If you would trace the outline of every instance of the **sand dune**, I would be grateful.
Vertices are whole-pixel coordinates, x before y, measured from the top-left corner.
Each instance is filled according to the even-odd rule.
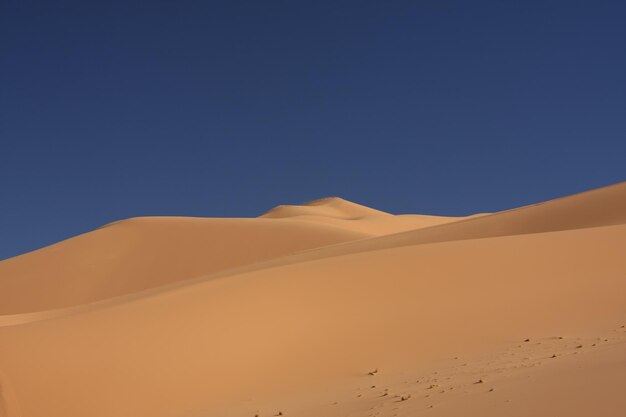
[[[81,304],[148,288],[278,256],[304,249],[367,237],[370,235],[324,225],[316,225],[294,221],[271,222],[259,219],[136,218],[116,223],[29,254],[14,258],[0,263],[0,314],[46,310]]]
[[[340,199],[326,199],[296,207],[303,210],[310,208],[315,215],[304,219],[292,215],[291,209],[281,205],[258,219],[224,219],[157,217],[135,218],[117,222],[93,231],[28,254],[0,262],[0,314],[14,314],[69,307],[138,291],[232,268],[255,263],[313,248],[458,220],[463,218],[428,216],[395,216]]]
[[[430,227],[422,227],[418,229],[345,244],[340,247],[322,248],[297,257],[293,260],[301,261],[314,258],[390,248],[408,245],[424,244],[457,240],[462,240],[561,231],[626,223],[626,182],[533,205],[491,214],[459,218],[455,221],[442,224],[434,224]]]
[[[482,416],[520,415],[622,416],[625,409],[626,370],[626,182],[609,187],[514,210],[466,219],[423,216],[395,216],[335,198],[315,201],[302,206],[280,206],[257,219],[139,219],[119,223],[0,264],[1,306],[7,326],[0,327],[0,416],[231,416],[365,416],[455,415]],[[65,294],[80,277],[88,291]],[[21,312],[37,312],[38,316],[18,324]]]

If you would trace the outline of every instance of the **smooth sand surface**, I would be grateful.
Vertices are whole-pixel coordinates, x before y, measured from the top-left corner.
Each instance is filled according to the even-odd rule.
[[[0,264],[0,416],[42,417],[125,416],[321,416],[384,417],[426,415],[441,416],[623,416],[626,411],[626,233],[626,182],[616,185],[505,212],[462,218],[411,215],[395,216],[336,198],[317,200],[301,206],[279,206],[257,219],[140,218],[123,221]]]

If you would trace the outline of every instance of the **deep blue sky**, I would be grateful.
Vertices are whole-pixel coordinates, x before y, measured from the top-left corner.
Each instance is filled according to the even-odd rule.
[[[626,1],[583,1],[319,1],[58,1],[0,0],[0,259],[29,251],[122,218],[144,215],[255,216],[278,204],[298,203],[325,196],[336,195],[391,212],[459,215],[510,208],[626,180]]]

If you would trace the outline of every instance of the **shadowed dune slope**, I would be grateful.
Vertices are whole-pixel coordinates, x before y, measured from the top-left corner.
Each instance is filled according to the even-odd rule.
[[[305,249],[368,237],[370,235],[327,225],[288,220],[274,221],[262,219],[214,219],[153,217],[149,218],[135,218],[118,222],[28,254],[0,262],[0,314],[37,311],[72,306],[141,290],[264,260]]]

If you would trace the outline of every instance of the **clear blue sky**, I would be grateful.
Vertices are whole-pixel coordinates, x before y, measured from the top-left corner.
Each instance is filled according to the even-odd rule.
[[[301,203],[319,197],[336,195],[390,212],[457,215],[506,209],[626,180],[626,1],[365,1],[113,1],[2,0],[0,10],[0,259],[23,253],[122,218],[145,215],[224,216],[255,216],[277,204]]]

